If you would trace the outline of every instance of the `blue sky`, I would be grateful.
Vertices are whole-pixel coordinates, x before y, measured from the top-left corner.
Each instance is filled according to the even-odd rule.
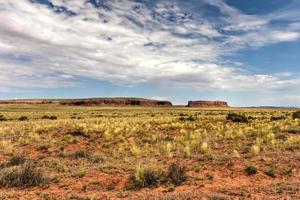
[[[189,100],[224,100],[235,106],[267,105],[286,106],[300,106],[300,11],[300,0],[185,0],[71,0],[6,0],[0,2],[0,99],[31,98],[68,98],[130,96],[171,100],[176,104],[184,104]]]

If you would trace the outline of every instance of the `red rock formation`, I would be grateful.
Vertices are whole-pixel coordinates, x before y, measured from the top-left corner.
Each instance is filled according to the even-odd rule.
[[[71,106],[172,106],[172,103],[168,101],[153,100],[140,98],[87,98],[85,99],[51,99],[43,100],[39,99],[17,100],[4,100],[0,101],[0,104],[55,104]]]
[[[0,104],[33,104],[31,105],[38,104],[52,104],[57,103],[57,100],[48,100],[32,99],[23,99],[21,100],[0,100]]]
[[[58,102],[62,105],[77,106],[81,105],[86,106],[172,106],[172,103],[168,101],[153,100],[140,98],[97,98],[95,99],[88,99],[68,100],[64,100],[60,102]]]
[[[189,101],[187,107],[229,107],[228,103],[223,101]]]

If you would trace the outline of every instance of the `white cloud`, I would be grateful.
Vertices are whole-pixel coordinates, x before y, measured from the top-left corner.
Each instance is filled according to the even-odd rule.
[[[272,32],[271,35],[272,39],[278,41],[278,40],[281,41],[294,41],[300,39],[300,33],[296,32],[284,32],[274,31],[276,32]]]
[[[55,12],[45,5],[31,3],[24,0],[7,0],[0,2],[0,55],[10,54],[17,55],[25,55],[31,57],[32,61],[25,63],[21,61],[0,58],[0,83],[2,88],[19,87],[65,87],[77,85],[75,76],[91,78],[108,81],[119,84],[128,84],[151,83],[164,85],[171,84],[178,86],[186,86],[201,90],[208,89],[219,89],[234,90],[279,89],[298,85],[300,80],[292,76],[285,76],[278,74],[254,74],[240,70],[241,66],[234,63],[226,63],[222,57],[239,49],[249,46],[257,47],[277,42],[299,40],[299,31],[294,25],[293,30],[268,29],[269,17],[262,18],[246,15],[221,1],[216,0],[207,2],[218,7],[224,15],[220,20],[225,31],[242,31],[243,35],[226,35],[221,33],[214,22],[207,20],[199,14],[191,16],[188,10],[179,6],[180,2],[162,1],[155,6],[150,8],[144,4],[126,0],[112,0],[107,3],[110,9],[97,8],[83,0],[58,0],[52,1],[55,6],[64,7],[69,11],[77,14],[69,17],[66,13]]]

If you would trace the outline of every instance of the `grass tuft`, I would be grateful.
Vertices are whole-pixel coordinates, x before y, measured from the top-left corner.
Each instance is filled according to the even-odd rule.
[[[169,181],[171,183],[177,186],[180,185],[187,180],[186,169],[186,168],[177,164],[174,163],[170,165],[167,174],[167,178]]]
[[[157,186],[159,183],[161,178],[159,172],[153,170],[148,168],[145,168],[141,166],[137,166],[134,175],[131,176],[131,180],[133,181],[134,185],[135,188],[152,187]]]

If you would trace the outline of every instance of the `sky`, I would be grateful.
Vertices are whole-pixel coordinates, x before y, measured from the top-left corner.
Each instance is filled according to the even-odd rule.
[[[300,0],[140,0],[0,0],[0,99],[33,98],[74,98],[97,97],[141,97],[172,101],[175,104],[184,104],[189,100],[223,100],[234,106],[300,106]]]

